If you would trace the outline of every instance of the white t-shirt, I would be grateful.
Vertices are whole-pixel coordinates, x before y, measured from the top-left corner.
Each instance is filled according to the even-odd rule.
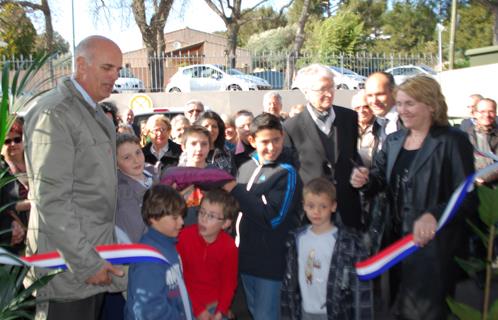
[[[316,314],[326,314],[326,307],[327,285],[328,278],[331,260],[333,254],[337,233],[337,228],[335,227],[328,232],[319,235],[314,233],[309,226],[305,233],[299,237],[297,246],[298,258],[298,265],[299,283],[302,299],[302,307],[305,312]]]

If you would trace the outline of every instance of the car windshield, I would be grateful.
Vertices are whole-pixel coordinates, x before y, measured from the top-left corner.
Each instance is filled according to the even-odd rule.
[[[428,66],[424,65],[419,65],[420,69],[421,68],[430,74],[435,75],[437,74],[433,69]]]
[[[356,75],[358,74],[349,69],[341,67],[330,66],[330,68],[340,73],[350,75]]]
[[[216,65],[216,67],[217,67],[225,72],[230,75],[244,75],[244,73],[243,73],[238,70],[231,68],[229,68],[223,65]]]
[[[135,78],[135,77],[129,68],[122,68],[119,72],[119,77],[126,78]]]

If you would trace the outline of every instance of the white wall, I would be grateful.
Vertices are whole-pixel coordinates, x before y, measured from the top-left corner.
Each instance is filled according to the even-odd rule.
[[[487,65],[447,71],[441,72],[438,76],[440,83],[448,105],[450,117],[469,117],[468,112],[465,104],[469,95],[474,94],[480,94],[487,98],[491,98],[498,102],[498,64]]]
[[[216,112],[221,113],[231,114],[241,109],[246,109],[258,114],[262,112],[262,104],[263,96],[268,91],[229,91],[227,92],[203,92],[181,93],[144,93],[152,99],[154,108],[163,108],[182,107],[188,100],[195,99],[199,100]],[[281,94],[284,107],[283,111],[289,111],[292,105],[305,103],[305,99],[302,93],[298,90],[276,90]],[[114,94],[107,100],[115,102],[121,112],[125,112],[129,108],[130,102],[134,94],[122,93],[124,94]],[[341,106],[350,107],[351,98],[355,91],[349,90],[336,90],[334,103]]]

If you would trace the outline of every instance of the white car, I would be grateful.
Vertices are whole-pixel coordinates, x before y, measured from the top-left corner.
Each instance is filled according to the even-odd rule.
[[[400,84],[409,78],[419,74],[424,74],[435,77],[438,73],[431,68],[425,65],[403,65],[405,66],[400,66],[387,69],[385,72],[392,74],[394,78],[396,85]]]
[[[343,67],[329,66],[329,70],[330,69],[334,75],[334,82],[337,89],[347,89],[352,90],[363,89],[365,85],[366,77],[362,76],[351,70]]]
[[[341,67],[330,66],[328,67],[334,75],[334,79],[335,87],[338,89],[355,90],[364,89],[365,85],[366,77],[360,75],[349,69]],[[291,87],[292,90],[296,90],[299,89],[299,84],[296,82],[294,82]]]
[[[145,87],[143,81],[135,77],[129,69],[124,68],[119,71],[119,77],[116,81],[113,88],[113,93],[134,93],[145,92]]]
[[[226,67],[222,65],[212,64],[198,64],[179,68],[177,72],[171,77],[166,87],[166,92],[180,92],[203,91],[212,91],[241,90],[245,91],[254,90],[268,90],[272,88],[270,84],[264,79],[254,76],[245,74],[235,69]]]

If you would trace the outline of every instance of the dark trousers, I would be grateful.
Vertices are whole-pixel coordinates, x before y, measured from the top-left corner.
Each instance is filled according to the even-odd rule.
[[[101,312],[102,306],[104,299],[104,292],[84,299],[68,302],[58,302],[50,301],[49,304],[48,315],[47,320],[65,320],[69,319],[74,320],[98,320]]]

